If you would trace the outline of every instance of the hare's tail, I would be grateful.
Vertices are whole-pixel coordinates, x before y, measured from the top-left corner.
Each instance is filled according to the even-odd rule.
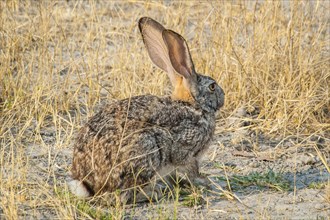
[[[92,196],[92,194],[87,186],[82,182],[78,180],[72,180],[67,183],[70,191],[78,197],[84,198]]]

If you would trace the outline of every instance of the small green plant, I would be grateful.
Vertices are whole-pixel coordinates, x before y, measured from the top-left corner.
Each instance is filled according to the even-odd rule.
[[[282,173],[281,172],[277,173],[276,173],[272,170],[267,171],[269,172],[262,173],[256,172],[252,172],[247,175],[233,175],[233,176],[229,178],[229,183],[232,189],[241,189],[245,187],[256,186],[260,188],[268,188],[273,189],[279,191],[287,191],[291,189],[289,181],[285,179]],[[221,177],[217,178],[223,181],[226,181],[226,179]]]
[[[181,190],[180,194],[183,196],[183,205],[185,206],[192,207],[197,206],[201,204],[205,201],[202,195],[202,191],[201,190],[194,187],[191,188],[193,189],[189,189]]]
[[[327,183],[325,182],[313,182],[309,184],[308,187],[308,188],[313,189],[324,189],[325,188]]]
[[[96,209],[91,202],[84,200],[76,198],[75,196],[66,189],[59,187],[55,187],[54,190],[57,196],[63,200],[69,200],[72,205],[74,206],[76,211],[79,215],[94,219],[106,220],[110,220],[114,219],[112,214],[111,213],[107,213],[101,209],[98,205]]]
[[[77,210],[78,210],[83,214],[81,215],[86,215],[94,219],[107,220],[112,220],[113,218],[111,214],[105,212],[98,208],[96,208],[90,205],[88,202],[84,201],[78,201],[77,205],[76,206]]]

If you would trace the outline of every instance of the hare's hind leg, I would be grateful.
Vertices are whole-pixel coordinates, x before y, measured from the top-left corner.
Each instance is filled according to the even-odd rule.
[[[145,200],[153,200],[157,197],[162,187],[154,180],[157,179],[157,171],[166,164],[169,157],[170,146],[173,144],[173,140],[168,137],[168,131],[162,129],[157,127],[149,128],[139,132],[132,136],[129,142],[132,143],[128,148],[123,147],[122,150],[123,156],[128,162],[124,166],[130,169],[129,174],[125,177],[131,179],[126,181],[127,185],[124,185],[123,189],[131,189],[132,194],[130,194],[129,202],[139,202]]]

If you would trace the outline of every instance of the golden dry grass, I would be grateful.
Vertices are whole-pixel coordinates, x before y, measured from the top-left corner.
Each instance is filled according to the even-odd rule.
[[[149,16],[181,34],[187,39],[197,71],[214,77],[225,90],[226,102],[219,115],[223,118],[229,117],[240,108],[260,112],[252,120],[251,129],[272,136],[286,137],[292,135],[307,137],[315,135],[329,140],[330,131],[330,42],[329,18],[330,3],[326,1],[266,1],[259,3],[252,1],[209,1],[156,2],[150,1],[130,1],[125,3],[106,1],[27,1],[9,0],[0,2],[0,165],[0,218],[15,219],[38,215],[39,209],[46,208],[56,219],[73,218],[77,215],[75,207],[77,201],[57,194],[58,183],[63,188],[63,179],[59,179],[56,173],[69,170],[70,166],[56,156],[61,152],[70,149],[75,132],[100,104],[107,100],[116,100],[135,95],[150,93],[157,95],[169,95],[170,85],[166,76],[150,62],[138,31],[137,22],[140,17]],[[38,165],[33,158],[41,156],[48,158]],[[329,156],[320,152],[320,156],[328,169],[327,161]],[[116,216],[120,217],[121,206],[117,208]]]

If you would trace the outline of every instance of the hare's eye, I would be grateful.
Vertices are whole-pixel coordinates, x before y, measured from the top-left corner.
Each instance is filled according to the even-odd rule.
[[[214,91],[216,86],[215,83],[213,83],[209,85],[209,90],[213,92]]]

